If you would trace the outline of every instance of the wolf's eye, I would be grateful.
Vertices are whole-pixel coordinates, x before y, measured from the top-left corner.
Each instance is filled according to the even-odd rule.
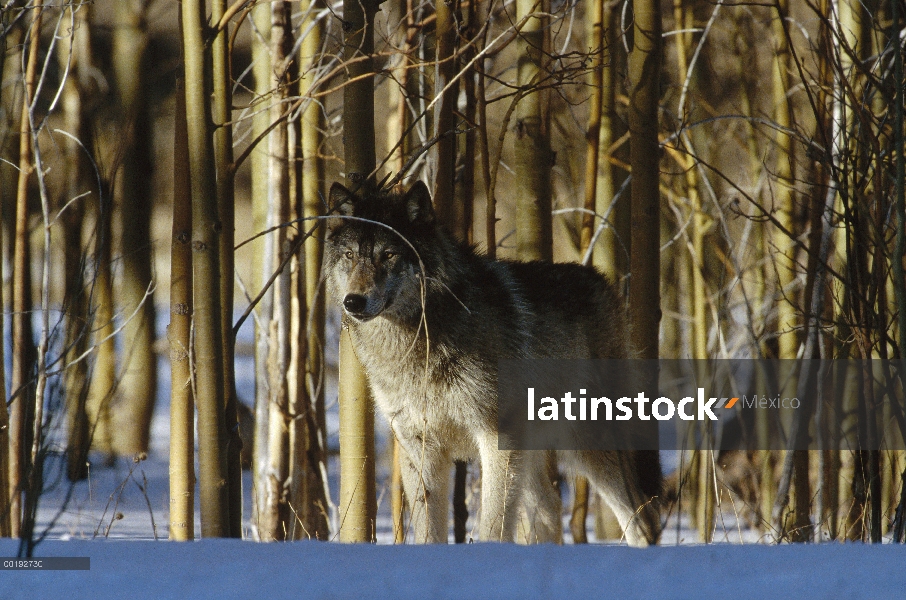
[[[350,260],[354,259],[354,255],[352,251],[348,251],[348,249],[345,253],[345,257]]]
[[[386,261],[391,259],[396,256],[395,252],[388,250],[386,250],[381,254],[382,260]]]

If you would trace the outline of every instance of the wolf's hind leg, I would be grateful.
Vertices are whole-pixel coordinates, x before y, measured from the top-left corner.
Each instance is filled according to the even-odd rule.
[[[520,527],[520,541],[524,532],[525,541],[529,543],[552,543],[563,544],[562,503],[557,482],[558,478],[556,455],[552,452],[527,452],[522,454],[525,461],[524,470],[526,485],[523,492],[522,503],[525,514],[524,528]]]
[[[449,506],[449,468],[453,463],[436,448],[426,443],[424,448],[417,442],[411,445],[412,452],[405,451],[408,444],[402,443],[403,450],[400,454],[401,472],[405,492],[411,515],[410,525],[416,543],[448,543],[448,525],[447,518]]]
[[[634,452],[628,451],[580,451],[566,453],[560,452],[561,456],[568,455],[573,468],[588,479],[604,498],[615,514],[630,545],[641,547],[657,543],[661,531],[658,498],[649,496],[643,492]]]

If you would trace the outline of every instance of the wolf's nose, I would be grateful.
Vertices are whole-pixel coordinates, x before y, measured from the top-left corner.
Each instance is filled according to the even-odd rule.
[[[366,297],[356,294],[349,294],[344,299],[343,304],[345,309],[349,312],[355,314],[362,313],[366,309],[367,303]]]

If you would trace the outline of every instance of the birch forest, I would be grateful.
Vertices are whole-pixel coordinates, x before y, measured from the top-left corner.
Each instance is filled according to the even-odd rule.
[[[320,272],[330,183],[427,183],[439,219],[453,235],[495,258],[590,263],[618,284],[626,299],[635,350],[640,358],[843,358],[906,361],[903,45],[906,5],[900,0],[157,0],[1,0],[0,179],[2,270],[0,376],[7,409],[0,411],[0,535],[34,544],[71,505],[47,507],[49,489],[68,499],[106,469],[123,468],[143,493],[157,537],[405,543],[409,521],[393,435],[373,408],[369,387]],[[661,510],[666,529],[687,528],[686,542],[757,540],[761,543],[906,540],[906,424],[902,381],[892,406],[865,435],[891,440],[879,450],[833,438],[820,451],[705,449],[674,453]],[[565,528],[575,543],[621,539],[614,516],[583,479],[562,475]],[[451,542],[471,539],[481,478],[478,463],[452,464]],[[138,474],[155,459],[169,474],[152,482]],[[863,404],[843,407],[854,414],[876,409]]]

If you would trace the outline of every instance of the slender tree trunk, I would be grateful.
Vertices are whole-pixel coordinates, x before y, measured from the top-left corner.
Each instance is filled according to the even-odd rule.
[[[629,126],[631,138],[631,161],[633,177],[632,194],[632,246],[629,313],[636,353],[642,358],[658,358],[658,333],[661,314],[659,282],[660,264],[660,239],[659,146],[657,137],[659,86],[661,66],[661,18],[658,4],[651,0],[634,0],[634,47],[629,57]]]
[[[31,136],[29,112],[35,91],[40,31],[43,9],[41,1],[32,4],[32,21],[28,36],[28,49],[19,130],[19,174],[17,190],[12,292],[12,360],[10,412],[10,513],[11,535],[17,537],[23,533],[23,515],[22,494],[32,467],[29,460],[31,448],[34,413],[34,370],[36,354],[30,317],[32,307],[30,258],[27,203],[29,180],[33,172]]]
[[[456,127],[454,112],[458,99],[458,86],[454,85],[444,91],[457,72],[455,56],[457,33],[453,2],[435,2],[436,14],[436,27],[435,36],[436,50],[434,95],[439,98],[434,110],[434,132],[438,139],[435,148],[435,177],[433,199],[440,222],[458,234],[465,219],[463,207],[456,202],[454,183],[457,148],[457,136],[453,133]]]
[[[328,539],[326,464],[324,442],[326,436],[324,351],[325,345],[325,297],[321,280],[321,264],[323,253],[323,229],[319,223],[311,238],[304,243],[306,300],[308,306],[306,381],[309,401],[308,418],[308,445],[306,473],[306,500],[304,504],[305,526],[312,537],[322,540]],[[324,165],[321,156],[325,125],[324,113],[320,104],[313,101],[308,103],[301,116],[302,122],[301,132],[303,161],[302,178],[302,191],[305,218],[323,216]],[[324,35],[323,19],[316,18],[316,13],[323,8],[323,0],[311,0],[303,10],[302,32],[307,32],[300,45],[300,93],[304,94],[317,83]],[[314,222],[306,221],[306,229],[315,226]]]
[[[269,355],[269,340],[270,322],[273,310],[273,287],[262,296],[257,308],[258,318],[255,324],[255,383],[253,461],[253,514],[257,523],[263,513],[266,500],[268,457],[269,387],[267,362]],[[270,54],[271,12],[270,4],[258,2],[251,11],[253,29],[252,54],[255,98],[260,102],[265,101],[274,85]],[[269,188],[269,135],[259,142],[251,156],[251,197],[254,231],[261,232],[268,227]],[[274,232],[252,243],[253,263],[258,270],[254,283],[257,290],[263,288],[272,273],[275,250]],[[271,124],[270,112],[261,108],[253,118],[252,139],[259,139]]]
[[[218,213],[222,229],[219,252],[220,268],[221,332],[223,343],[223,357],[225,417],[229,438],[227,453],[228,479],[227,483],[230,512],[230,537],[242,538],[242,484],[241,453],[242,441],[239,436],[238,417],[238,399],[236,394],[234,365],[235,351],[235,341],[232,331],[234,282],[235,205],[233,171],[232,100],[232,86],[231,63],[228,43],[229,27],[225,27],[211,42],[213,79],[212,116],[214,125],[214,154],[217,178],[216,186]],[[224,15],[227,5],[227,0],[213,0],[211,22],[218,23]]]
[[[462,239],[474,244],[473,224],[474,220],[475,181],[477,135],[474,125],[477,121],[476,69],[473,64],[463,76],[460,84],[465,100],[464,126],[466,130],[459,135],[458,145],[461,149],[457,157],[455,180],[456,205],[461,212],[462,219],[456,223]],[[461,39],[460,45],[473,39],[479,30],[477,2],[469,2],[464,29],[458,34]],[[460,65],[468,64],[477,54],[477,48],[473,45],[461,50]]]
[[[591,90],[588,124],[586,130],[586,152],[584,209],[580,239],[580,254],[586,256],[592,242],[597,218],[593,213],[597,207],[597,188],[599,167],[604,87],[604,58],[605,54],[604,15],[605,0],[593,0],[590,4],[589,37],[588,45],[591,58],[591,71],[589,79]],[[589,506],[589,487],[587,479],[578,475],[574,480],[574,500],[570,526],[574,543],[588,543],[585,523]]]
[[[211,114],[208,101],[211,90],[210,58],[206,57],[204,35],[204,4],[199,0],[183,0],[182,8],[186,87],[186,108],[192,204],[193,302],[194,351],[196,371],[196,399],[198,414],[201,521],[202,537],[226,537],[230,535],[229,504],[227,487],[227,435],[224,411],[224,388],[219,255],[220,242],[213,148]]]
[[[67,428],[67,477],[72,481],[84,479],[88,475],[87,462],[90,439],[90,429],[86,405],[88,389],[88,361],[72,362],[87,350],[89,338],[89,325],[85,287],[85,265],[87,258],[82,246],[82,230],[84,214],[84,199],[67,205],[70,200],[91,189],[90,165],[80,144],[68,138],[63,141],[66,170],[66,188],[59,201],[59,210],[63,209],[64,283],[64,305],[66,313],[66,329],[67,367],[64,376]],[[78,139],[84,147],[92,147],[87,115],[88,74],[91,70],[91,49],[89,20],[90,6],[86,5],[73,12],[76,25],[69,39],[61,40],[57,48],[59,63],[70,72],[64,84],[62,101],[66,130]]]
[[[191,348],[192,288],[192,250],[191,246],[192,212],[184,83],[179,79],[176,88],[174,151],[173,217],[171,251],[170,318],[167,334],[169,344],[171,372],[170,421],[170,519],[169,534],[171,540],[185,541],[194,539],[194,508],[195,486],[194,451],[195,442],[194,414],[195,410],[190,356]]]
[[[87,411],[91,429],[91,447],[105,455],[108,463],[113,461],[113,447],[110,404],[116,389],[116,353],[114,336],[112,279],[111,271],[112,205],[112,196],[109,183],[102,181],[97,201],[89,204],[89,210],[95,232],[94,253],[94,275],[93,304],[90,308],[94,315],[94,343],[97,347],[96,356],[88,392]]]
[[[659,85],[661,70],[661,18],[659,4],[654,0],[634,0],[634,46],[630,55],[628,76],[629,98],[630,161],[633,177],[631,196],[632,204],[631,219],[632,253],[630,258],[629,325],[633,350],[640,359],[659,359],[660,289],[660,216],[658,116]],[[644,451],[643,460],[660,468],[657,423],[652,421],[643,431],[648,443],[653,449]],[[645,510],[654,510],[655,504],[649,504]]]
[[[598,219],[608,214],[608,226],[602,230],[592,252],[592,264],[618,286],[625,295],[627,290],[631,245],[630,222],[631,213],[630,190],[626,189],[617,195],[629,173],[615,163],[628,163],[628,145],[620,141],[626,131],[626,124],[617,112],[616,97],[625,68],[625,55],[622,50],[620,32],[618,25],[619,17],[612,2],[605,1],[602,5],[600,38],[594,37],[592,44],[601,43],[600,66],[601,101],[597,169],[594,210]],[[596,503],[595,531],[598,540],[620,538],[621,528],[608,504],[600,498]]]
[[[406,0],[392,0],[389,22],[401,24],[393,33],[392,45],[399,50],[394,54],[393,74],[397,85],[391,85],[389,106],[393,112],[387,124],[387,143],[389,148],[397,147],[388,166],[392,172],[401,173],[411,149],[412,134],[408,132],[411,123],[408,93],[411,63],[409,53],[413,50],[408,39],[414,16],[408,8],[410,2]],[[405,496],[403,488],[400,460],[400,443],[393,434],[393,452],[390,485],[390,496],[394,543],[400,544],[405,542],[404,516],[405,510]]]
[[[622,50],[619,26],[619,13],[614,13],[615,7],[609,2],[604,3],[602,19],[603,44],[601,74],[601,120],[599,139],[598,179],[596,185],[595,211],[600,217],[609,213],[610,226],[603,231],[594,247],[593,264],[621,287],[625,294],[632,240],[630,232],[631,208],[631,191],[625,189],[617,196],[629,173],[616,163],[629,163],[628,145],[622,142],[627,127],[617,111],[616,94],[622,80],[626,57]]]
[[[287,266],[290,274],[289,359],[287,382],[289,413],[289,429],[288,450],[289,456],[287,497],[289,528],[287,539],[297,540],[312,537],[306,525],[308,509],[307,502],[309,486],[309,455],[312,437],[309,430],[315,426],[312,400],[307,383],[308,341],[307,319],[308,315],[306,274],[305,270],[306,260],[304,253],[295,250]],[[303,177],[303,142],[301,136],[301,119],[291,116],[287,124],[287,143],[289,219],[295,222],[304,216]],[[289,81],[286,87],[287,97],[300,97],[300,72],[299,63],[305,60],[303,52],[297,57],[285,57],[287,72],[284,77]],[[287,246],[295,249],[295,234],[288,234]],[[312,225],[300,222],[303,231],[308,230]],[[292,39],[291,28],[287,39]],[[304,25],[300,35],[305,35]]]
[[[405,517],[405,498],[402,480],[400,457],[401,446],[398,440],[394,436],[393,443],[393,458],[391,478],[391,500],[392,522],[394,537],[394,543],[401,544],[405,542],[405,537],[406,531],[404,523]]]
[[[583,213],[580,243],[583,255],[591,243],[597,218],[591,213],[595,211],[597,203],[597,190],[602,121],[603,96],[605,92],[603,87],[605,51],[604,18],[604,8],[605,0],[592,0],[590,4],[589,37],[588,45],[591,58],[591,72],[589,78],[591,91],[588,124],[586,130],[586,156],[584,209],[589,212]]]
[[[260,509],[263,520],[260,533],[262,541],[285,540],[291,528],[287,495],[289,488],[289,434],[290,412],[287,375],[290,356],[290,269],[285,265],[274,283],[272,317],[270,323],[270,353],[267,365],[269,384],[268,453],[269,463],[266,480],[266,504]],[[273,96],[271,100],[271,123],[277,123],[268,138],[269,178],[268,227],[275,227],[288,221],[290,200],[289,193],[288,132],[287,120],[281,118],[288,93],[288,64],[292,42],[290,18],[290,2],[271,3],[271,53]],[[282,261],[288,249],[286,229],[281,227],[274,233],[276,246],[280,251],[276,254],[268,272],[273,272]]]
[[[125,324],[123,331],[124,344],[121,399],[116,409],[115,450],[126,455],[148,451],[152,413],[156,396],[157,369],[154,348],[156,313],[152,294],[152,251],[150,233],[152,206],[151,188],[147,182],[153,163],[151,117],[146,100],[148,96],[145,59],[147,41],[145,0],[125,0],[115,3],[115,25],[113,33],[113,63],[120,106],[124,117],[124,129],[121,170],[117,195],[122,226],[121,243],[123,268],[120,295],[123,315],[136,315]]]
[[[354,353],[348,331],[342,330],[340,338],[340,379],[339,383],[341,470],[340,493],[340,540],[344,542],[365,542],[374,540],[376,511],[374,430],[374,411],[364,372]],[[348,188],[355,190],[374,183],[369,178],[375,167],[375,149],[373,71],[372,58],[365,58],[347,65],[347,76],[350,81],[344,88],[343,117],[345,170]],[[378,6],[373,0],[344,0],[345,35],[343,58],[348,61],[360,57],[369,57],[373,52],[374,17]]]
[[[516,137],[514,144],[517,209],[516,214],[516,243],[518,256],[524,260],[552,260],[553,253],[551,209],[552,205],[551,170],[553,159],[550,145],[548,116],[545,111],[544,92],[535,89],[546,77],[545,37],[548,33],[545,19],[539,15],[527,19],[517,39],[518,64],[518,82],[522,96],[516,109]],[[517,22],[544,9],[544,3],[537,0],[516,0]]]
[[[795,232],[794,215],[795,200],[792,176],[793,172],[793,154],[789,132],[792,124],[791,108],[787,95],[790,88],[788,72],[790,68],[790,51],[785,31],[784,21],[788,15],[788,0],[777,0],[777,13],[771,21],[775,47],[772,90],[775,115],[774,119],[778,125],[775,141],[776,162],[773,171],[777,180],[774,204],[777,208],[777,221],[787,232]],[[794,242],[778,227],[773,236],[778,284],[777,313],[777,330],[779,342],[778,359],[795,359],[798,352],[798,342],[796,329],[798,320],[795,283],[797,274]]]
[[[894,133],[892,146],[894,157],[894,196],[893,200],[896,216],[896,228],[894,257],[906,255],[906,195],[903,190],[906,185],[906,157],[904,157],[904,99],[902,86],[897,86],[894,98]],[[906,389],[906,275],[902,261],[894,260],[892,265],[894,290],[898,312],[898,348],[900,356],[899,369],[900,379]],[[901,492],[894,529],[894,541],[902,543],[906,534],[906,469],[900,479]],[[892,4],[892,34],[894,48],[902,47],[901,32],[902,16],[898,5]],[[894,71],[895,81],[900,82],[904,79],[903,59],[901,53],[896,53],[894,59]]]
[[[0,126],[3,134],[0,138],[0,155],[4,160],[0,165],[0,210],[2,214],[0,226],[0,255],[5,256],[10,239],[14,239],[14,226],[10,228],[7,210],[9,205],[15,206],[18,172],[13,166],[18,162],[17,134],[19,126],[15,116],[16,110],[6,112]],[[9,485],[14,474],[10,471],[11,452],[13,448],[10,433],[10,411],[5,407],[0,413],[0,537],[10,537],[10,502],[14,488]],[[7,10],[0,14],[0,24],[6,32],[5,40],[0,45],[3,55],[0,59],[0,75],[3,81],[11,81],[19,77],[24,29],[22,24],[15,24],[16,5],[8,4]],[[20,87],[9,85],[0,90],[0,97],[4,106],[18,107],[21,101]],[[0,345],[0,395],[7,401],[6,390],[5,343]],[[0,318],[0,339],[5,340],[5,325]],[[0,306],[6,312],[7,306],[4,301],[4,291],[0,291]],[[5,279],[0,276],[0,286],[4,286]]]

